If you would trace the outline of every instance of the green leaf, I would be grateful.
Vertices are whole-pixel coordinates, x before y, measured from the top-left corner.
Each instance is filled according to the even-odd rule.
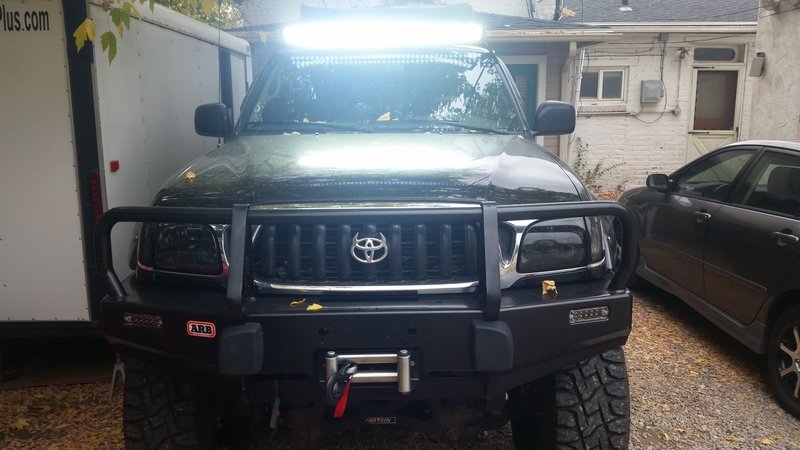
[[[110,65],[116,55],[117,51],[117,43],[116,36],[110,31],[105,31],[101,36],[101,43],[103,51],[107,51]]]
[[[110,14],[112,21],[117,27],[118,32],[121,37],[124,33],[123,25],[125,25],[125,28],[130,29],[130,14],[128,13],[122,8],[119,7],[111,9]]]
[[[73,34],[78,53],[82,48],[87,40],[93,41],[95,37],[95,31],[96,29],[95,24],[92,19],[86,18],[75,30]]]
[[[207,17],[212,17],[213,13],[213,9],[216,3],[214,0],[200,0],[200,3],[204,13]]]

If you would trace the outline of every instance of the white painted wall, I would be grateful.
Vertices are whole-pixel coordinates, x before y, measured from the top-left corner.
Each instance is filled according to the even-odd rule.
[[[766,54],[766,63],[761,77],[753,78],[754,83],[750,138],[758,139],[800,139],[800,32],[800,9],[794,9],[797,1],[782,1],[780,10],[772,11],[766,10],[760,15],[755,50]]]
[[[573,163],[576,151],[574,137],[580,137],[588,147],[587,157],[591,165],[601,162],[606,167],[619,163],[624,163],[597,182],[605,192],[642,185],[649,173],[668,173],[685,164],[688,139],[694,47],[724,44],[728,42],[742,44],[747,52],[741,60],[749,61],[750,46],[746,43],[755,39],[752,35],[725,40],[716,35],[698,35],[670,34],[666,46],[663,75],[665,95],[658,103],[640,103],[641,80],[660,80],[661,49],[657,33],[645,34],[640,33],[627,36],[620,40],[587,48],[584,69],[621,67],[627,69],[626,97],[623,102],[609,104],[583,100],[577,102],[578,120],[568,161]],[[745,138],[749,135],[749,99],[754,79],[745,78],[742,117],[740,125],[740,137]],[[682,60],[676,55],[681,47],[689,51]]]

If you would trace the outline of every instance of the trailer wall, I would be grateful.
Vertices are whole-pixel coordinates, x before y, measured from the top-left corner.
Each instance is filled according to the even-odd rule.
[[[25,2],[2,2],[3,21],[0,25],[0,53],[2,60],[0,72],[0,204],[0,321],[31,321],[52,320],[83,321],[89,318],[77,179],[75,163],[76,158],[72,122],[81,118],[72,118],[70,84],[67,70],[66,41],[61,1],[29,0]],[[31,17],[37,17],[35,28]]]

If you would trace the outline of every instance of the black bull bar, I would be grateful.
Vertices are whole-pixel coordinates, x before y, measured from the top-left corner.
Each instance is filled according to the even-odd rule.
[[[97,267],[110,298],[121,299],[127,295],[113,267],[111,236],[111,229],[119,222],[158,222],[214,224],[230,224],[229,267],[227,294],[228,308],[234,319],[241,315],[243,302],[254,274],[247,272],[245,261],[250,241],[251,226],[266,223],[311,223],[322,220],[328,223],[363,221],[388,217],[399,223],[417,221],[423,218],[431,223],[458,220],[473,221],[481,224],[480,248],[484,255],[481,273],[481,293],[484,299],[483,311],[485,321],[497,321],[500,314],[500,300],[499,245],[483,245],[483,243],[498,243],[498,223],[503,221],[522,220],[538,220],[593,216],[613,216],[619,220],[623,229],[621,262],[606,288],[613,292],[624,291],[634,271],[637,257],[637,228],[634,217],[626,207],[616,202],[600,201],[515,205],[497,205],[492,202],[472,203],[454,207],[428,208],[318,209],[266,209],[252,208],[248,205],[236,205],[231,208],[159,207],[117,207],[106,212],[96,224],[94,238]]]

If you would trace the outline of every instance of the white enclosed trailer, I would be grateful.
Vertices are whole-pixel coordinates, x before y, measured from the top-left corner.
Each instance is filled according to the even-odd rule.
[[[250,51],[247,42],[157,5],[152,13],[146,5],[139,8],[143,19],[131,19],[131,27],[118,42],[116,59],[111,64],[99,44],[99,35],[114,25],[97,2],[66,0],[31,0],[0,3],[0,236],[0,335],[93,330],[99,321],[96,305],[104,292],[95,274],[92,233],[95,222],[106,208],[125,205],[148,205],[164,181],[192,159],[217,147],[217,139],[198,136],[193,127],[194,108],[202,103],[223,102],[231,108],[235,120],[251,78]],[[97,23],[97,42],[77,52],[72,32],[88,16]],[[133,229],[118,227],[114,234],[116,248],[125,248]],[[125,252],[119,252],[116,270],[128,270]]]

